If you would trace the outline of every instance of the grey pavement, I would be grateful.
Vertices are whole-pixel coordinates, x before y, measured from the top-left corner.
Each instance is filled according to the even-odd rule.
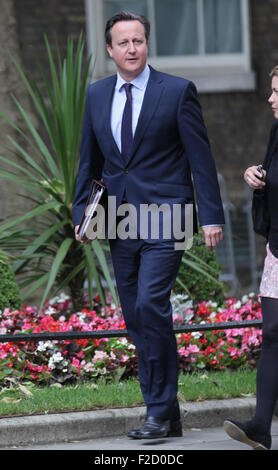
[[[147,451],[154,452],[164,450],[164,452],[194,450],[249,450],[248,446],[230,439],[223,430],[223,421],[227,418],[245,421],[251,418],[255,407],[255,399],[245,398],[241,399],[219,400],[210,400],[202,402],[181,403],[181,414],[183,426],[183,437],[154,440],[131,440],[126,437],[128,430],[140,427],[145,419],[145,407],[134,407],[122,409],[114,409],[40,415],[0,419],[0,450],[26,450],[101,451],[136,451],[141,453]],[[273,450],[278,450],[278,421],[275,417],[272,427]]]
[[[175,438],[168,438],[150,441],[146,440],[132,440],[125,437],[121,437],[99,438],[86,441],[50,444],[20,447],[13,448],[19,450],[44,450],[53,451],[57,450],[70,451],[125,451],[136,451],[142,455],[151,450],[153,454],[158,450],[163,450],[168,453],[172,451],[207,450],[223,450],[227,451],[232,450],[252,450],[248,446],[229,438],[222,427],[206,428],[204,429],[194,428],[184,431],[183,437]],[[272,437],[273,441],[272,450],[278,450],[278,421],[276,420],[273,425],[272,430]]]

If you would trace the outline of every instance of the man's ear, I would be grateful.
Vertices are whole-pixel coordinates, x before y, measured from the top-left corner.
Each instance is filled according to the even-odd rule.
[[[106,46],[106,48],[110,57],[111,59],[112,57],[112,45],[111,47],[108,43]]]

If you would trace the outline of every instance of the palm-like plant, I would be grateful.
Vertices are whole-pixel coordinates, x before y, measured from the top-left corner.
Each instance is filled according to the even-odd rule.
[[[19,216],[9,218],[0,226],[0,242],[2,247],[14,254],[15,258],[13,268],[21,288],[25,289],[24,298],[28,298],[36,289],[43,287],[42,305],[50,293],[54,295],[60,290],[68,288],[75,308],[82,307],[84,282],[87,278],[90,297],[92,300],[92,286],[93,280],[105,305],[105,297],[101,282],[104,278],[117,303],[117,299],[104,252],[108,249],[105,242],[94,241],[91,246],[84,246],[75,241],[74,229],[72,219],[71,206],[74,196],[78,164],[79,147],[90,61],[85,66],[83,61],[84,43],[81,35],[76,46],[72,40],[68,40],[66,56],[62,61],[58,50],[56,61],[46,38],[45,39],[49,69],[41,68],[43,92],[36,84],[28,78],[19,65],[15,63],[42,125],[40,133],[18,100],[13,98],[26,128],[25,132],[18,127],[0,110],[0,114],[21,139],[9,138],[12,145],[10,150],[12,157],[0,156],[7,169],[0,169],[0,177],[8,179],[25,190],[25,194],[32,206],[28,212]]]

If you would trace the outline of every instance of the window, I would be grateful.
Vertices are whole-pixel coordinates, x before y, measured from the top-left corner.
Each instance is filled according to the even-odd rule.
[[[115,70],[114,65],[106,56],[103,35],[104,26],[107,19],[115,13],[121,10],[126,10],[147,16],[151,23],[151,35],[149,43],[149,63],[160,70],[193,79],[200,91],[219,91],[235,89],[254,89],[254,75],[250,69],[249,24],[249,15],[248,0],[91,0],[87,0],[88,31],[95,29],[91,41],[89,36],[89,50],[95,55],[97,51],[96,75],[100,77]]]

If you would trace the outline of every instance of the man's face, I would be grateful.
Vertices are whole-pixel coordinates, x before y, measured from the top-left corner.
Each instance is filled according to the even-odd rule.
[[[110,56],[116,64],[118,71],[124,80],[130,81],[137,77],[144,69],[146,65],[148,52],[148,46],[145,34],[144,26],[138,20],[131,20],[129,21],[119,21],[111,28],[112,46],[107,45],[107,49]]]

